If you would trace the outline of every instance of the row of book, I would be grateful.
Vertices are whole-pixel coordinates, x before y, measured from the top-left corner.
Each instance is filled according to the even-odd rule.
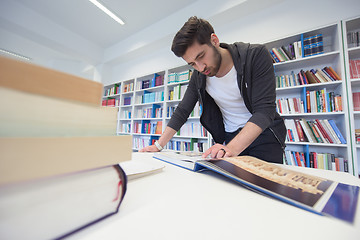
[[[338,157],[331,153],[326,153],[308,152],[310,153],[287,150],[286,150],[284,154],[284,162],[288,165],[300,166],[305,167],[322,169],[336,171],[344,172],[348,172],[349,168],[348,167],[348,161],[342,157]]]
[[[133,140],[133,148],[136,149],[141,149],[150,145],[150,136],[146,136],[136,137],[134,135]]]
[[[168,100],[181,100],[183,97],[186,91],[187,87],[187,85],[182,85],[178,84],[180,85],[174,86],[175,87],[171,90],[169,90],[169,95]]]
[[[202,152],[204,152],[207,148],[208,150],[208,142],[206,141],[199,141],[198,139],[194,138],[193,138],[189,141],[183,140],[179,140],[173,139],[169,141],[165,147],[165,148],[169,150],[180,151]]]
[[[334,120],[330,119],[317,119],[313,120],[297,119],[285,119],[284,121],[287,129],[287,133],[286,140],[289,142],[299,142],[320,143],[343,144],[347,144],[345,139],[338,128]]]
[[[350,78],[353,79],[360,78],[360,59],[354,59],[349,61],[350,73]]]
[[[360,111],[360,92],[354,92],[352,93],[353,101],[353,105],[354,111]]]
[[[197,102],[194,107],[193,111],[191,112],[190,117],[200,117],[202,113],[202,106],[198,103],[200,102]],[[179,105],[174,105],[176,106],[168,106],[167,109],[166,117],[169,118],[170,118],[176,109],[176,107]]]
[[[110,96],[118,94],[120,94],[120,86],[119,84],[115,84],[115,85],[109,88],[105,89],[104,94],[104,96]]]
[[[118,212],[122,200],[127,186],[126,177],[118,163],[122,161],[131,160],[131,136],[115,136],[117,124],[117,109],[102,107],[101,102],[104,89],[102,84],[67,74],[7,58],[0,57],[0,163],[0,239],[61,239]]]
[[[102,106],[106,106],[111,107],[119,106],[119,99],[114,98],[110,98],[108,99],[103,99],[102,102]]]
[[[206,137],[208,136],[207,131],[199,122],[186,122],[180,129],[177,134],[178,135],[183,136],[202,137]]]
[[[337,72],[330,66],[326,66],[321,69],[320,68],[316,69],[304,70],[303,69],[299,71],[296,75],[293,71],[289,74],[282,75],[276,76],[276,87],[278,88],[291,87],[310,84],[330,82],[341,80],[341,79]]]
[[[137,86],[139,86],[138,90],[151,88],[153,87],[162,86],[164,83],[164,76],[162,75],[156,74],[155,73],[151,79],[142,80],[141,83],[142,84]]]
[[[177,106],[177,105],[173,106],[168,106],[167,108],[166,117],[169,118],[170,118],[175,111]]]
[[[161,134],[162,132],[162,121],[150,122],[152,121],[147,120],[143,120],[140,122],[134,122],[133,125],[133,131],[134,133],[143,134]]]
[[[120,133],[125,133],[130,134],[131,132],[131,123],[121,123],[119,127],[120,127]]]
[[[358,31],[353,31],[355,32],[351,32],[347,33],[347,42],[349,47],[356,47],[360,46],[360,32]]]
[[[120,111],[121,117],[121,119],[131,119],[132,115],[132,111],[127,109],[123,109]]]
[[[355,129],[355,135],[356,143],[359,144],[360,144],[360,129]]]
[[[194,107],[193,111],[191,112],[190,117],[200,117],[202,113],[202,106],[198,103],[200,102],[197,102]]]
[[[147,92],[145,91],[143,95],[139,97],[137,103],[140,104],[145,104],[149,103],[158,102],[164,101],[164,93],[163,91],[153,92]]]
[[[123,93],[131,92],[134,91],[134,83],[132,82],[128,83],[123,84]]]
[[[168,74],[168,83],[173,83],[189,81],[192,75],[193,71],[192,70],[189,70],[185,71],[176,73],[172,73]]]
[[[342,103],[342,98],[340,94],[336,94],[333,92],[327,92],[326,89],[321,89],[323,90],[306,91],[306,100],[305,104],[307,108],[306,111],[308,113],[332,112],[340,112],[343,110]]]
[[[310,36],[305,38],[301,34],[301,40],[291,43],[286,46],[282,46],[277,48],[275,47],[269,50],[274,63],[278,63],[311,56],[320,54],[324,52],[323,43],[323,37],[321,33],[316,35]]]
[[[304,101],[300,98],[281,98],[276,100],[276,109],[279,114],[295,114],[310,113],[333,112],[343,112],[342,103],[342,98],[340,94],[336,94],[333,92],[326,93],[326,89],[322,89],[323,90],[306,91],[306,97]]]
[[[147,108],[137,109],[137,115],[135,115],[139,118],[162,118],[163,114],[163,108],[161,107],[149,107]]]
[[[306,57],[320,54],[324,52],[323,43],[323,35],[321,34],[315,34],[317,35],[310,36],[303,39],[303,46],[304,52],[303,50],[304,57]]]

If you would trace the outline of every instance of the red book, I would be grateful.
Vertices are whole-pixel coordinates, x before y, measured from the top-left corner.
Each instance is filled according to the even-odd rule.
[[[292,135],[292,133],[290,129],[287,129],[288,140],[291,142],[294,142],[295,141]]]
[[[295,124],[297,133],[298,133],[299,139],[301,142],[305,142],[306,140],[305,135],[302,128],[300,123],[299,120],[300,119],[294,119]]]
[[[295,159],[296,157],[295,161],[296,161],[298,166],[303,166],[300,159],[300,153],[299,152],[295,152]]]
[[[315,123],[316,123],[319,129],[323,135],[329,142],[330,143],[334,143],[331,138],[325,130],[324,128],[318,119],[315,119]]]
[[[360,111],[360,92],[354,92],[352,93],[353,97],[353,103],[354,111]]]
[[[115,99],[108,99],[107,102],[107,106],[115,107]]]
[[[298,99],[297,98],[293,98],[293,100],[294,108],[296,113],[300,113],[298,105]]]
[[[279,110],[281,114],[283,113],[281,101],[281,99],[276,100],[278,101]]]
[[[352,79],[357,78],[357,76],[356,65],[355,60],[351,60],[349,61],[350,69],[350,78]]]
[[[329,67],[325,67],[324,70],[335,80],[340,80],[338,79],[337,78],[330,69]]]
[[[317,159],[317,153],[315,152],[313,153],[314,159],[314,168],[318,168]]]
[[[360,59],[354,60],[355,62],[355,71],[356,73],[355,78],[360,78]]]

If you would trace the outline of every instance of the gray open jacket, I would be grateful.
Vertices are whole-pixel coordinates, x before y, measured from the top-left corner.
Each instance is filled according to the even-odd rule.
[[[238,87],[247,108],[252,115],[249,121],[257,125],[264,130],[269,128],[280,143],[283,148],[286,134],[286,129],[283,121],[280,116],[276,111],[276,104],[275,79],[273,65],[271,57],[267,49],[262,45],[237,42],[233,44],[227,44],[221,43],[220,46],[228,50],[231,54],[237,74]],[[185,122],[199,99],[202,110],[202,114],[200,118],[201,123],[211,134],[216,143],[223,143],[225,138],[225,130],[222,115],[220,110],[211,96],[205,91],[206,80],[206,76],[197,71],[194,71],[183,99],[179,104],[169,122],[168,126],[178,131]]]

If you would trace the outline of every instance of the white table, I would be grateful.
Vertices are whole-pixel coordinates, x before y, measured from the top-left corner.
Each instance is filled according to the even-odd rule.
[[[214,173],[197,173],[165,163],[165,167],[162,172],[129,181],[127,193],[118,213],[69,237],[69,239],[86,239],[103,240],[114,239],[118,240],[129,239],[150,239],[163,240],[214,239],[218,240],[237,239],[333,239],[360,239],[360,226],[359,203],[354,226],[336,219],[318,215],[250,191],[223,177]],[[346,183],[360,186],[360,180],[346,173],[341,173],[323,170],[295,167],[299,171],[310,173],[319,176]],[[152,158],[152,153],[133,153],[133,161],[159,161]]]

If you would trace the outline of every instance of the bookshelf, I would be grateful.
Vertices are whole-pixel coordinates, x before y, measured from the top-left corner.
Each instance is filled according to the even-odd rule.
[[[342,21],[344,52],[345,61],[346,69],[346,79],[348,94],[348,108],[350,124],[351,131],[350,132],[350,141],[352,148],[352,152],[354,161],[356,162],[355,166],[355,170],[358,174],[359,170],[360,158],[360,142],[356,139],[355,135],[356,129],[360,129],[360,117],[359,100],[358,96],[360,95],[360,45],[359,41],[360,23],[360,17],[356,17]]]
[[[297,165],[304,164],[304,166],[345,171],[357,176],[357,161],[353,161],[352,138],[349,133],[351,128],[349,120],[347,85],[342,42],[342,32],[341,21],[321,27],[316,28],[269,42],[264,44],[274,57],[274,69],[277,82],[277,110],[284,119],[288,130],[284,160],[286,164]],[[334,123],[343,137],[343,141],[338,141],[329,134]],[[329,68],[335,71],[340,80],[336,79]],[[300,162],[295,161],[300,158]],[[328,121],[330,126],[326,125]]]
[[[132,127],[131,119],[133,115],[132,103],[134,98],[134,79],[130,79],[130,80],[123,81],[121,85],[121,93],[119,107],[118,117],[118,121],[117,134],[120,135],[129,135],[131,132],[131,125]]]
[[[181,100],[186,90],[192,70],[188,65],[185,65],[149,74],[109,85],[104,88],[103,105],[119,108],[118,119],[117,135],[133,135],[133,149],[140,149],[152,143],[160,137],[175,109]],[[198,104],[185,124],[168,144],[165,148],[173,150],[192,150],[199,151],[206,150],[209,145],[209,136],[207,132],[200,124],[200,107]],[[108,99],[116,99],[115,105],[107,104]]]
[[[120,100],[121,83],[115,83],[117,84],[112,84],[108,86],[104,87],[104,94],[102,98],[102,105],[104,106],[115,107],[119,106]]]

